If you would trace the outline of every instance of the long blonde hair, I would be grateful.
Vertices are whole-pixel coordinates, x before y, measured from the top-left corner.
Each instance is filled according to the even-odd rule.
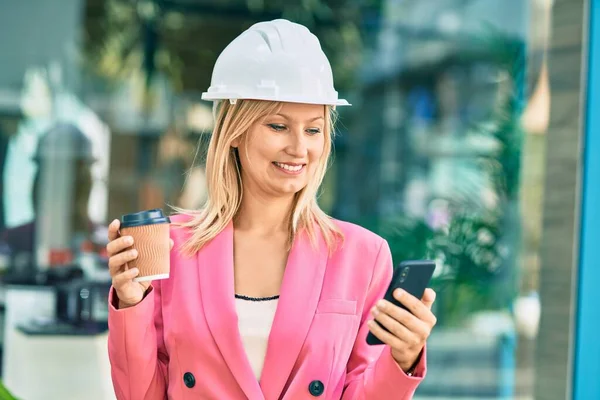
[[[171,207],[178,213],[190,216],[189,221],[174,225],[191,228],[192,234],[182,247],[182,251],[187,254],[194,254],[223,230],[236,215],[241,204],[243,195],[239,155],[231,144],[238,138],[242,139],[256,121],[279,112],[283,104],[278,102],[251,100],[239,100],[234,104],[223,100],[214,106],[215,124],[206,155],[206,174],[208,197],[205,206],[199,210],[188,210],[176,207]],[[343,240],[343,234],[330,218],[318,206],[317,195],[327,169],[331,152],[336,114],[332,107],[325,106],[325,123],[324,134],[326,138],[322,157],[313,176],[305,187],[295,195],[293,210],[290,217],[289,245],[300,230],[305,230],[314,246],[317,245],[319,230],[330,252]]]

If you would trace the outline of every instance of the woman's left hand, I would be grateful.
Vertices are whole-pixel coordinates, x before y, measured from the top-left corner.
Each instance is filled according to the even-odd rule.
[[[437,320],[431,309],[436,297],[436,292],[427,288],[421,300],[398,288],[394,293],[394,297],[410,311],[407,311],[383,299],[382,298],[370,312],[379,323],[387,328],[389,333],[373,321],[369,321],[368,325],[372,333],[383,342],[391,347],[392,355],[403,371],[408,372],[418,360],[425,344]]]

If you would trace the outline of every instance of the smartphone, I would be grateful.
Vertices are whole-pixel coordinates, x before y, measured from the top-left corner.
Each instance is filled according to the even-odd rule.
[[[428,286],[433,275],[436,266],[435,261],[429,260],[416,260],[412,261],[403,261],[395,270],[392,279],[385,294],[384,299],[406,310],[407,308],[393,297],[393,292],[399,288],[404,290],[417,298],[421,299],[425,290]],[[370,345],[384,344],[378,338],[369,331],[366,341]],[[388,330],[382,326],[383,329]]]

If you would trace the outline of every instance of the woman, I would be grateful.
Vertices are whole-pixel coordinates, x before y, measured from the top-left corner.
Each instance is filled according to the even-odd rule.
[[[298,399],[318,397],[328,399],[410,399],[425,373],[424,344],[436,320],[430,309],[436,295],[429,288],[422,301],[407,294],[396,294],[412,313],[386,302],[379,303],[391,279],[392,263],[389,247],[383,239],[357,226],[329,218],[319,208],[315,198],[326,169],[332,143],[334,106],[349,104],[338,98],[333,86],[330,66],[317,40],[306,28],[283,19],[254,25],[236,39],[220,54],[213,73],[212,86],[202,98],[214,101],[216,123],[208,151],[206,168],[209,196],[206,206],[198,212],[181,210],[172,219],[171,277],[150,285],[131,281],[139,272],[126,266],[137,254],[129,249],[133,238],[119,235],[117,219],[110,226],[109,262],[113,280],[109,316],[109,349],[114,387],[119,399]],[[369,346],[365,339],[370,330],[387,345]],[[373,318],[389,329],[390,334],[372,322]]]

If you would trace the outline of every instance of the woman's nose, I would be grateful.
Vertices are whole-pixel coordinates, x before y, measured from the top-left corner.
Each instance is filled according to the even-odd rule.
[[[307,143],[307,138],[303,131],[298,132],[294,131],[292,135],[290,135],[290,141],[287,147],[287,152],[291,155],[297,158],[302,158],[306,157],[308,148]]]

